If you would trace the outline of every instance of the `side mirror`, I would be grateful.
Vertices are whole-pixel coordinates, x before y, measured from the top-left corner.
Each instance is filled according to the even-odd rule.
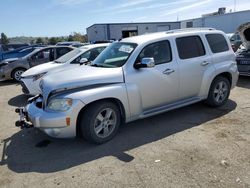
[[[155,63],[154,58],[143,58],[140,63],[135,64],[134,66],[136,69],[143,68],[150,68],[155,67]]]
[[[82,65],[85,64],[90,61],[86,58],[81,58],[79,62],[81,66]]]

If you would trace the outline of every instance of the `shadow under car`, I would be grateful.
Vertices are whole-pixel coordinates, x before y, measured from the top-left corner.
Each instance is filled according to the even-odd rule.
[[[234,110],[237,105],[234,101],[230,100],[224,106],[217,108],[211,108],[201,103],[198,103],[162,114],[123,125],[116,136],[110,141],[101,145],[94,145],[86,142],[80,139],[54,139],[50,138],[36,129],[31,129],[21,130],[9,138],[3,140],[3,154],[0,165],[7,165],[9,169],[18,173],[34,172],[45,173],[56,172],[87,163],[106,156],[113,156],[125,162],[131,162],[135,157],[127,154],[126,151],[160,140],[179,132],[195,127],[222,116]]]

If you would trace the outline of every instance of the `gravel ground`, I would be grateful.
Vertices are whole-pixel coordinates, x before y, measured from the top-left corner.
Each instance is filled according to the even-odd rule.
[[[250,77],[241,77],[237,86],[231,93],[230,99],[226,105],[216,109],[210,108],[201,103],[196,104],[156,116],[124,125],[113,140],[103,145],[93,145],[78,139],[71,139],[65,140],[53,139],[38,131],[33,129],[20,130],[13,125],[19,116],[14,112],[15,107],[24,105],[27,98],[21,94],[21,87],[12,81],[0,82],[0,89],[0,158],[0,187],[86,187],[175,187],[223,187],[227,188],[250,187],[250,84]]]

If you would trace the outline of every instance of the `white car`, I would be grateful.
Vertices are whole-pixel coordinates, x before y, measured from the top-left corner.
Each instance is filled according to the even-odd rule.
[[[40,89],[39,84],[44,75],[57,72],[64,70],[66,70],[84,64],[84,62],[89,61],[93,61],[109,44],[110,43],[106,43],[102,44],[97,44],[87,45],[83,47],[74,50],[66,54],[58,59],[54,61],[37,66],[30,69],[24,72],[22,75],[21,81],[22,89],[25,94],[32,95],[36,95],[41,93]]]

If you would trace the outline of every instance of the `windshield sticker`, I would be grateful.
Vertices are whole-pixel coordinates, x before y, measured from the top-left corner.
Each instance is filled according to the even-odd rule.
[[[132,52],[134,48],[128,45],[122,45],[119,49],[119,51],[127,53],[131,53]]]

